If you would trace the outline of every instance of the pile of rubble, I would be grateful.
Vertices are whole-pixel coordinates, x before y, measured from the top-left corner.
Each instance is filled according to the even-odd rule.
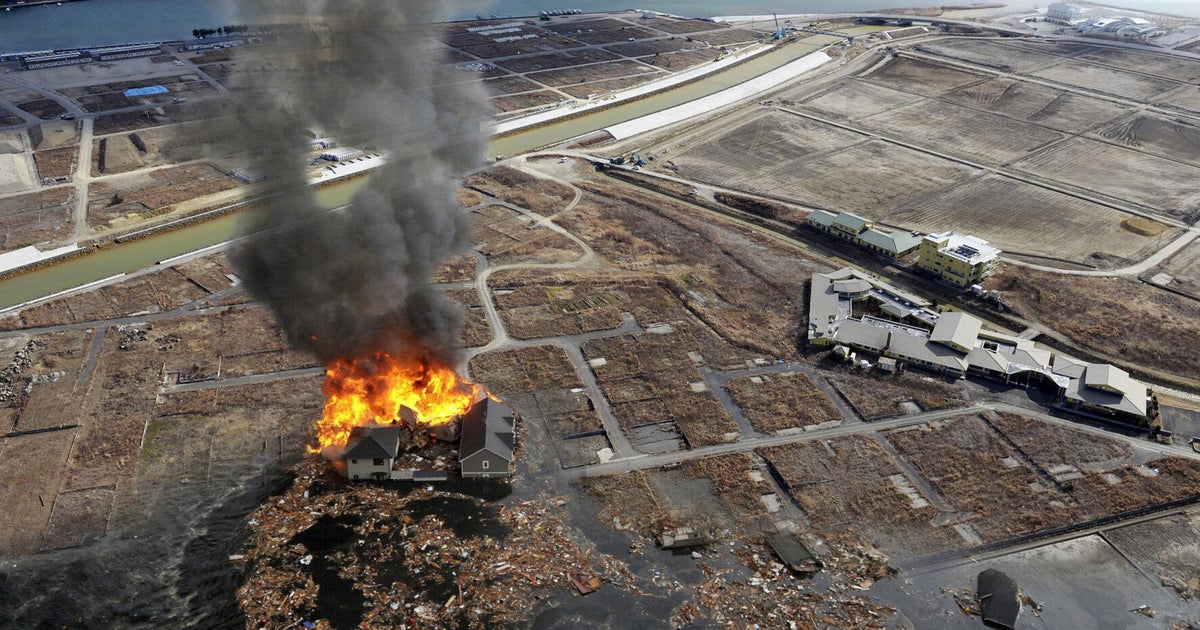
[[[247,578],[237,594],[250,628],[331,627],[338,625],[401,628],[405,627],[482,628],[528,620],[535,602],[549,596],[566,596],[600,587],[639,592],[626,565],[579,542],[576,532],[562,523],[566,502],[560,498],[545,498],[504,506],[438,486],[350,484],[331,472],[328,463],[313,456],[297,466],[294,485],[259,508],[249,519],[251,534],[245,552],[230,558],[246,568]],[[338,603],[322,598],[322,588],[340,592]],[[340,532],[345,535],[323,537],[315,532]],[[346,601],[362,601],[347,612]],[[336,614],[343,615],[337,625],[329,619]]]
[[[749,572],[748,576],[735,576],[744,572],[731,569],[716,569],[703,559],[696,563],[706,579],[696,589],[696,598],[676,607],[671,618],[672,627],[684,627],[706,618],[721,627],[752,628],[806,628],[829,627],[885,628],[894,609],[849,591],[865,591],[875,579],[896,573],[879,553],[863,546],[846,546],[832,541],[828,546],[828,554],[822,557],[829,585],[825,590],[817,590],[809,580],[801,579],[776,559],[766,545],[734,541],[727,548]]]
[[[0,371],[0,403],[7,403],[15,399],[17,391],[16,385],[17,375],[29,369],[32,365],[37,352],[43,348],[42,344],[35,340],[30,340],[24,347],[16,352],[12,361]]]
[[[146,324],[146,328],[141,328],[129,325],[122,325],[117,327],[117,331],[120,335],[120,339],[118,343],[118,349],[124,351],[131,350],[136,343],[147,341],[147,329],[152,329],[152,324]]]

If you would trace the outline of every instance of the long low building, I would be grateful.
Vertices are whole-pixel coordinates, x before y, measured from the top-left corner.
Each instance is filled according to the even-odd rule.
[[[892,232],[875,228],[872,221],[854,214],[843,212],[835,214],[824,210],[815,210],[808,215],[806,221],[810,227],[850,242],[867,250],[893,258],[899,258],[916,249],[921,244],[921,238],[914,233],[908,232]]]
[[[1156,417],[1152,394],[1126,372],[1109,364],[1094,364],[1051,352],[1028,340],[985,328],[981,320],[967,313],[934,311],[927,301],[905,293],[854,269],[844,268],[828,274],[813,274],[807,336],[810,344],[831,347],[840,346],[934,371],[961,377],[971,373],[1010,383],[1047,386],[1057,392],[1060,403],[1074,408],[1151,425]]]

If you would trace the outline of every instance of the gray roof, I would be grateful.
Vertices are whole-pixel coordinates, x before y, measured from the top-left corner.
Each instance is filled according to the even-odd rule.
[[[813,210],[807,217],[807,221],[828,227],[832,225],[837,215],[828,211],[820,210]]]
[[[870,223],[868,219],[851,213],[841,212],[835,217],[835,223],[843,226],[856,233],[860,231]]]
[[[913,335],[899,333],[891,335],[888,352],[904,360],[913,360],[924,361],[936,366],[958,371],[966,371],[969,365],[964,354],[925,338]]]
[[[980,320],[966,313],[950,312],[940,316],[930,338],[932,341],[948,345],[965,353],[970,351],[974,346],[982,325]]]
[[[858,278],[851,278],[853,279],[835,280],[833,283],[834,291],[838,293],[863,293],[869,291],[873,286],[865,280]]]
[[[469,409],[463,417],[459,453],[459,460],[464,459],[485,450],[489,451],[510,461],[513,459],[513,439],[514,419],[512,411],[503,405],[485,397]]]
[[[1003,354],[977,347],[968,354],[966,358],[973,367],[977,367],[995,372],[1003,373],[1007,372],[1009,361]]]
[[[394,459],[398,453],[400,427],[393,425],[368,425],[352,429],[347,446],[341,458],[342,460],[353,459]]]
[[[1055,356],[1053,363],[1053,372],[1057,374],[1071,378],[1081,378],[1083,375],[1088,365],[1088,363],[1059,354]]]
[[[859,234],[859,238],[864,242],[883,249],[896,256],[902,255],[918,247],[921,241],[921,237],[914,236],[907,232],[886,232],[876,229],[869,229]]]
[[[834,335],[838,341],[847,344],[871,349],[877,351],[881,351],[887,347],[889,335],[888,329],[868,324],[858,320],[845,320],[840,322]]]
[[[1065,394],[1067,399],[1124,413],[1139,416],[1146,416],[1147,394],[1147,387],[1138,383],[1122,370],[1107,364],[1088,364],[1082,378],[1071,378]],[[1101,384],[1103,387],[1089,385],[1089,381]],[[1090,375],[1095,369],[1097,376]]]

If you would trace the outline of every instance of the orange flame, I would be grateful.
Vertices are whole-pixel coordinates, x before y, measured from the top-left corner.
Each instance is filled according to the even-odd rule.
[[[323,415],[317,426],[318,447],[309,449],[313,452],[346,445],[353,428],[372,424],[385,424],[398,421],[401,407],[408,407],[416,413],[418,425],[429,426],[444,424],[461,415],[479,398],[482,388],[461,377],[451,368],[439,362],[422,357],[396,357],[380,352],[366,359],[336,360],[327,365],[323,389],[326,399]]]

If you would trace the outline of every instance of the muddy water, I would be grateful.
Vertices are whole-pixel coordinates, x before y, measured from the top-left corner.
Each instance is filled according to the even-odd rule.
[[[228,557],[238,552],[245,537],[244,522],[247,514],[273,493],[288,485],[291,480],[279,472],[279,462],[260,459],[249,461],[223,477],[214,477],[207,485],[158,480],[171,488],[159,496],[151,518],[134,523],[112,524],[104,538],[92,545],[0,561],[0,628],[245,628],[245,617],[237,608],[236,591],[243,578]],[[119,506],[126,498],[119,498],[114,521],[120,520]]]

